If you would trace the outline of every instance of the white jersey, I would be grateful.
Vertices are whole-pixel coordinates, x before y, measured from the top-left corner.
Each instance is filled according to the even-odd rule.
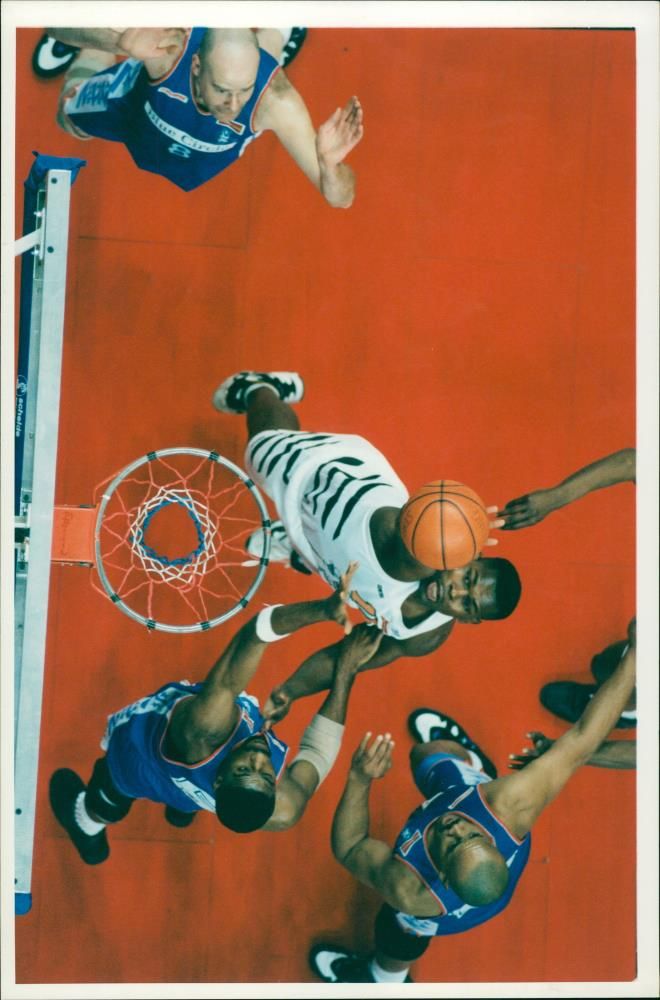
[[[250,440],[246,454],[246,464],[257,485],[271,496],[293,545],[307,566],[321,575],[334,590],[338,587],[341,575],[353,560],[360,565],[353,577],[348,603],[392,638],[403,640],[437,629],[453,619],[437,612],[411,628],[405,625],[401,609],[405,600],[419,589],[419,581],[405,583],[392,578],[382,568],[375,554],[370,531],[371,518],[375,511],[384,507],[401,507],[410,496],[404,485],[381,453],[360,436],[317,434],[298,431],[265,431]]]

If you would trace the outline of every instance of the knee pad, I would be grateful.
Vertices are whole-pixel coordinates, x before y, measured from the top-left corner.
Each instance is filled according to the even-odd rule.
[[[115,787],[110,773],[106,758],[104,757],[98,759],[95,763],[92,775],[87,787],[84,805],[104,822],[113,823],[120,821],[126,816],[135,800],[122,794]]]

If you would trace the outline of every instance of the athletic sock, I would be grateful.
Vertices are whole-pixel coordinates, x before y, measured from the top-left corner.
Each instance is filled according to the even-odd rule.
[[[409,967],[401,971],[392,972],[382,969],[374,957],[369,963],[369,970],[375,981],[383,983],[405,982]]]
[[[258,382],[245,389],[244,400],[246,404],[251,393],[256,390],[266,388],[275,394],[278,398],[280,398],[278,390],[272,385],[266,382]]]
[[[75,820],[79,827],[89,836],[93,836],[99,833],[105,828],[106,824],[98,822],[92,819],[86,809],[84,800],[85,798],[85,791],[81,791],[76,800],[75,805]]]

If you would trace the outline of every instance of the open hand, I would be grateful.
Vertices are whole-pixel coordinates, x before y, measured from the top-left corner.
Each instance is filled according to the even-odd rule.
[[[534,731],[527,734],[527,738],[533,743],[531,748],[526,747],[521,750],[519,754],[511,754],[510,759],[509,768],[515,770],[521,770],[534,760],[537,759],[550,749],[555,741],[547,737],[543,733]]]
[[[539,490],[509,501],[499,513],[500,517],[504,519],[502,530],[516,530],[534,525],[539,522],[557,508],[551,490]]]
[[[352,629],[351,633],[344,638],[340,646],[336,669],[345,671],[352,675],[356,674],[361,666],[370,660],[379,647],[383,634],[377,627],[365,623],[361,623]]]
[[[126,54],[140,61],[161,58],[166,55],[177,55],[183,46],[186,32],[184,28],[127,28],[120,36],[118,46]]]
[[[346,604],[349,594],[350,585],[352,578],[358,567],[358,562],[351,562],[345,572],[340,578],[340,582],[338,587],[331,597],[326,600],[326,613],[328,619],[336,622],[342,626],[346,635],[350,634],[352,630],[352,625],[347,613]]]
[[[356,146],[363,136],[363,112],[357,97],[352,97],[343,109],[338,107],[327,121],[319,127],[316,139],[316,147],[319,161],[324,161],[327,165],[334,166],[342,162],[352,149]]]
[[[394,743],[389,733],[382,735],[377,735],[371,743],[371,732],[367,732],[353,755],[350,772],[354,777],[366,782],[383,777],[391,766]]]

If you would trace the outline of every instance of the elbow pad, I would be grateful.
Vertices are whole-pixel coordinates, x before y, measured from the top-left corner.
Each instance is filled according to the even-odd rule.
[[[301,739],[298,752],[291,765],[300,760],[304,760],[310,763],[318,773],[320,785],[330,771],[337,757],[341,746],[344,729],[344,725],[335,722],[317,714],[306,728]]]

